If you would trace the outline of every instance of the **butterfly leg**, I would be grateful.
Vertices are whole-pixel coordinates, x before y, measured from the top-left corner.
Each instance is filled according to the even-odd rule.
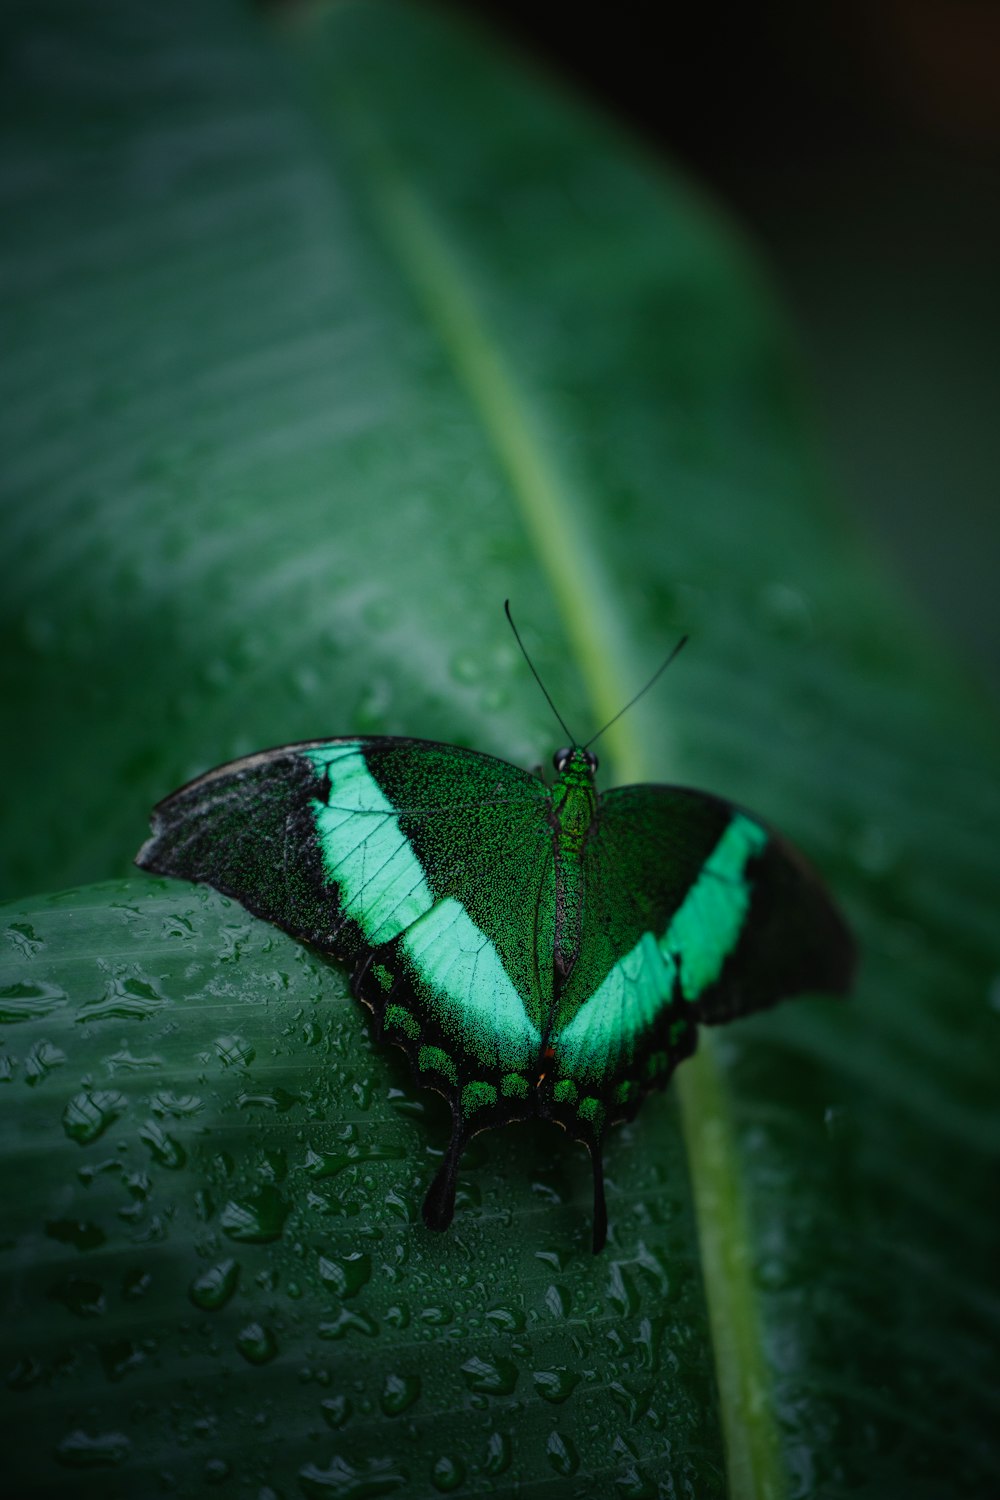
[[[604,1185],[602,1143],[598,1137],[587,1142],[592,1164],[594,1185],[593,1229],[593,1254],[599,1253],[605,1245],[607,1234],[607,1211]]]
[[[422,1216],[427,1228],[439,1232],[447,1229],[453,1219],[459,1163],[467,1138],[466,1131],[456,1104],[454,1108],[452,1134],[443,1162],[428,1190],[423,1203]]]

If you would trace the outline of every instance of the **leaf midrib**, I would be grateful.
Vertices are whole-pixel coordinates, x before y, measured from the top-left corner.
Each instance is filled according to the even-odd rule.
[[[609,721],[621,707],[621,683],[629,681],[627,639],[614,604],[613,584],[580,527],[580,516],[541,425],[526,400],[456,252],[430,210],[396,164],[363,97],[354,89],[336,100],[358,152],[376,222],[449,357],[506,476],[541,567],[548,578],[599,724]],[[748,1220],[726,1082],[708,1038],[702,1037],[699,1052],[679,1070],[674,1084],[679,1101],[697,1223],[703,1281],[711,1331],[730,1497],[734,1500],[778,1500],[787,1490],[749,1253]],[[649,780],[655,774],[626,716],[609,729],[606,743],[621,782]]]

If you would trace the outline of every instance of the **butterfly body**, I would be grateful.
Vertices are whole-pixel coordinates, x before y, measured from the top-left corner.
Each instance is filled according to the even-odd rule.
[[[633,1116],[647,1091],[665,1085],[677,1064],[695,1049],[698,1023],[729,1019],[805,989],[843,992],[853,968],[853,943],[824,888],[791,848],[754,818],[720,799],[683,788],[635,785],[598,795],[595,755],[578,745],[557,752],[552,785],[494,757],[430,741],[356,737],[280,747],[212,771],[160,803],[137,863],[156,872],[207,882],[311,945],[350,964],[354,991],[373,1013],[377,1033],[406,1051],[419,1082],[443,1093],[452,1108],[452,1140],[423,1207],[427,1226],[443,1230],[452,1218],[459,1160],[466,1141],[479,1131],[536,1115],[553,1119],[590,1150],[595,1175],[595,1249],[605,1240],[601,1146],[608,1126]]]

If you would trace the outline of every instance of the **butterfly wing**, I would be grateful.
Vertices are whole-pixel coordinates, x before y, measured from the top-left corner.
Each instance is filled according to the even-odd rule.
[[[588,1144],[599,1138],[607,1121],[632,1115],[646,1089],[666,1084],[676,1064],[696,1048],[696,1022],[713,1024],[751,1012],[803,991],[842,993],[849,988],[855,961],[854,944],[847,927],[815,873],[791,846],[753,817],[721,799],[682,788],[637,786],[616,789],[601,798],[597,823],[584,852],[585,908],[578,959],[557,1000],[557,1021],[552,1033],[554,1101],[564,1094],[563,1123]]]
[[[528,1112],[529,1081],[536,1073],[542,1030],[552,1003],[552,937],[555,903],[548,792],[538,779],[493,757],[433,742],[390,738],[353,738],[289,746],[245,758],[208,773],[162,802],[154,811],[153,832],[135,862],[158,873],[206,882],[302,940],[353,964],[353,988],[375,1013],[378,1028],[407,1051],[421,1082],[441,1091],[452,1103],[455,1129],[446,1164],[425,1205],[425,1218],[437,1228],[450,1221],[458,1159],[468,1135]]]

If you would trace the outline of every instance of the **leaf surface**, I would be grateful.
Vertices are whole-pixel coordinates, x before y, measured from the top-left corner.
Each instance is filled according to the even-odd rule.
[[[988,712],[941,663],[828,494],[781,317],[730,225],[611,130],[458,24],[428,12],[368,3],[308,12],[275,31],[228,7],[106,5],[99,21],[49,1],[4,13],[11,39],[5,184],[10,338],[0,435],[5,456],[3,652],[6,891],[13,895],[124,874],[156,798],[208,765],[278,742],[349,732],[407,733],[474,745],[530,767],[554,749],[553,729],[502,621],[508,595],[560,710],[583,739],[633,694],[683,628],[694,642],[664,682],[602,741],[605,780],[687,781],[746,803],[801,843],[846,903],[867,957],[854,1001],[802,1001],[724,1032],[608,1146],[610,1251],[590,1257],[587,1164],[553,1131],[509,1130],[473,1144],[453,1232],[431,1240],[417,1215],[446,1134],[434,1097],[414,1095],[396,1055],[374,1051],[340,973],[216,896],[142,879],[19,902],[3,911],[2,1030],[8,1467],[18,1494],[193,1492],[228,1480],[238,1494],[543,1493],[980,1496],[1000,1479],[992,1401],[997,1382],[995,1102],[998,857],[997,736]]]

